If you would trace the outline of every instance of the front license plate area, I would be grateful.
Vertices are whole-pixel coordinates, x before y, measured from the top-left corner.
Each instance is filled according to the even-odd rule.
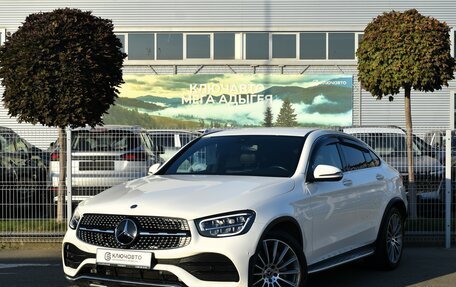
[[[136,268],[141,269],[152,269],[153,254],[152,252],[136,251],[124,250],[110,249],[106,249],[98,248],[96,255],[96,264],[101,265],[107,266],[124,267]]]

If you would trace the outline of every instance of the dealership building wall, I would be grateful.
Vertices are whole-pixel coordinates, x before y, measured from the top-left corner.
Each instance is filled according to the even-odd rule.
[[[4,41],[6,33],[13,33],[29,13],[50,11],[56,8],[70,7],[93,11],[95,15],[113,20],[116,32],[123,42],[127,53],[133,52],[135,48],[132,41],[134,35],[153,34],[153,52],[149,57],[141,55],[136,59],[127,58],[124,68],[124,74],[201,74],[260,73],[317,75],[322,74],[341,74],[353,76],[353,103],[352,124],[357,125],[405,125],[403,95],[397,95],[391,103],[386,99],[378,101],[367,92],[361,89],[357,77],[356,59],[354,53],[351,58],[337,52],[346,49],[344,39],[338,42],[339,36],[352,38],[354,42],[348,45],[348,49],[356,49],[365,27],[375,16],[386,11],[397,10],[401,11],[414,8],[421,13],[447,22],[450,27],[456,27],[456,1],[401,1],[321,0],[317,1],[299,0],[198,0],[176,0],[168,1],[146,0],[131,1],[85,0],[59,1],[51,0],[23,1],[1,0],[0,5],[0,26],[1,40]],[[412,112],[414,127],[454,128],[456,81],[451,81],[450,86],[432,93],[412,92]],[[183,56],[179,59],[170,59],[159,56],[159,35],[175,35],[182,34]],[[293,35],[296,46],[294,58],[274,57],[274,53],[282,53],[271,47],[276,35]],[[206,35],[211,42],[208,57],[198,58],[190,57],[189,35]],[[232,57],[216,57],[215,38],[223,33],[234,34],[234,49]],[[323,34],[323,43],[326,50],[323,57],[304,56],[302,45],[306,45],[305,38]],[[261,33],[268,44],[269,54],[267,58],[249,55],[248,46],[248,37],[254,38]],[[9,118],[5,109],[0,104],[0,126],[21,127],[31,126],[26,124],[18,124],[14,118]],[[454,29],[450,35],[454,43]]]

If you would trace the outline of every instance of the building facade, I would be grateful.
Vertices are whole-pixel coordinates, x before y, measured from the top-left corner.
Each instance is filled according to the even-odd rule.
[[[401,11],[414,8],[424,15],[434,17],[456,28],[456,2],[445,0],[436,1],[426,0],[413,1],[407,0],[390,1],[330,0],[309,1],[305,0],[176,0],[168,1],[146,0],[131,1],[85,0],[60,1],[52,0],[23,0],[19,1],[3,0],[0,4],[0,31],[2,43],[7,33],[13,33],[28,14],[67,7],[93,11],[94,15],[113,20],[116,33],[124,45],[124,49],[128,56],[124,64],[124,75],[169,75],[190,74],[205,75],[218,74],[341,75],[352,77],[352,125],[405,125],[403,95],[397,95],[392,103],[385,99],[378,101],[360,87],[357,77],[357,63],[355,52],[362,37],[364,28],[376,15],[393,10]],[[449,86],[432,93],[412,92],[412,115],[414,127],[441,128],[454,128],[456,81],[452,81]],[[15,119],[8,116],[6,110],[0,105],[0,125],[12,127],[19,125]],[[455,33],[454,28],[451,32],[451,38],[454,43]],[[452,44],[453,57],[455,48]]]

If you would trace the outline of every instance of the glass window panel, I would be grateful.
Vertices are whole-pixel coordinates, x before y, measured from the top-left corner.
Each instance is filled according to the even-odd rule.
[[[347,166],[345,169],[345,171],[357,170],[358,169],[366,168],[367,166],[363,151],[353,146],[350,146],[342,144],[341,146],[344,157],[346,160]]]
[[[329,40],[328,38],[329,46],[329,59],[355,59],[355,44],[354,33],[329,33]]]
[[[273,34],[272,37],[273,54],[272,57],[275,58],[296,58],[296,35],[292,34],[288,35],[284,34]]]
[[[320,147],[316,153],[314,154],[311,166],[313,172],[318,165],[328,165],[336,167],[340,169],[342,169],[342,165],[339,153],[336,144],[331,144]]]
[[[210,58],[210,35],[187,35],[187,58],[196,58],[200,59],[205,58]]]
[[[235,57],[235,33],[215,33],[214,36],[214,59],[234,59]]]
[[[260,60],[269,59],[269,33],[246,33],[246,59],[251,60]]]
[[[120,40],[121,44],[121,50],[124,54],[125,52],[125,35],[116,35],[116,37]]]
[[[176,34],[157,34],[157,60],[183,60],[183,34]]]
[[[300,59],[326,59],[326,33],[300,33]]]
[[[365,34],[358,34],[358,44],[360,44],[363,39],[364,35]]]
[[[128,60],[154,60],[154,34],[144,34],[130,33],[128,36]]]

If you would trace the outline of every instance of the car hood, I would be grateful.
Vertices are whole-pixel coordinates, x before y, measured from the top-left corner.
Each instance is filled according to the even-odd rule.
[[[190,220],[201,217],[238,210],[251,209],[263,201],[293,190],[295,183],[293,179],[289,178],[256,177],[250,176],[226,176],[204,175],[169,175],[165,176],[150,176],[125,183],[109,189],[81,203],[80,208],[82,213],[96,213],[142,215],[174,217],[184,218]],[[131,208],[134,204],[138,207]]]
[[[415,175],[422,176],[420,175],[431,176],[438,176],[442,175],[444,171],[444,167],[437,159],[427,156],[415,156],[414,159],[414,167]],[[391,157],[387,158],[384,158],[386,162],[396,169],[403,175],[408,175],[408,164],[407,157]]]

